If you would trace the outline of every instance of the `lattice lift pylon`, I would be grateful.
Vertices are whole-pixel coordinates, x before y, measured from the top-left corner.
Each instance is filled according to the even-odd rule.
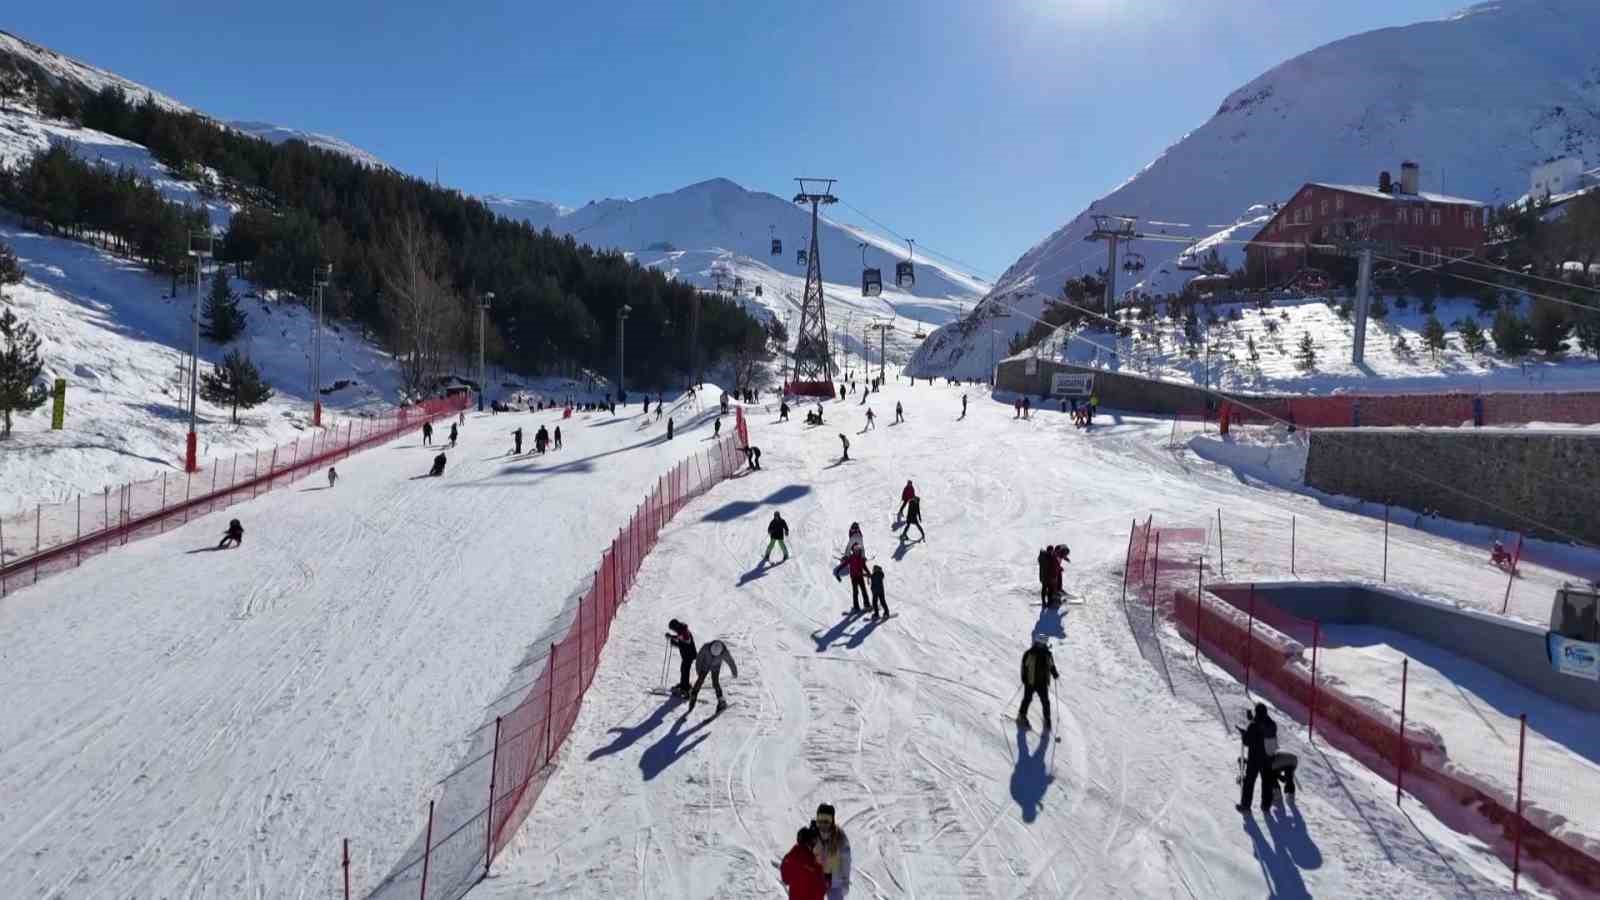
[[[833,363],[830,352],[821,270],[818,228],[820,206],[837,202],[830,190],[836,179],[814,178],[797,178],[800,188],[793,202],[811,205],[811,234],[807,259],[807,273],[793,358],[793,371],[787,389],[789,393],[808,396],[834,396]]]

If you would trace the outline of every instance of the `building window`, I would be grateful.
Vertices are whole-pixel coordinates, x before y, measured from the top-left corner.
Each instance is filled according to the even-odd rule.
[[[1433,264],[1442,264],[1444,258],[1442,248],[1435,246],[1433,249]]]
[[[1320,204],[1320,215],[1325,217],[1328,213],[1328,203],[1327,199],[1323,199]]]
[[[1441,225],[1441,211],[1437,208],[1433,208],[1431,211],[1430,220],[1432,226],[1437,227]]]
[[[1342,211],[1344,207],[1344,199],[1342,194],[1335,195],[1335,211]]]

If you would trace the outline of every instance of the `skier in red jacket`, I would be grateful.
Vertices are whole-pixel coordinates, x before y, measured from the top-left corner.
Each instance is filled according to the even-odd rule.
[[[897,515],[897,520],[902,520],[907,505],[916,495],[915,489],[911,480],[908,479],[905,486],[902,491],[902,502]]]
[[[785,856],[780,867],[780,878],[787,887],[789,900],[824,900],[827,888],[827,878],[816,854],[817,832],[808,826],[801,829],[797,835],[796,844]]]
[[[868,568],[864,550],[857,548],[846,559],[852,585],[852,612],[860,613],[871,607],[871,602],[867,582]]]

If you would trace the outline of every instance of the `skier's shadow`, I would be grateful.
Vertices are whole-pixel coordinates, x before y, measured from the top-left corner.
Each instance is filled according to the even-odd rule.
[[[812,632],[812,638],[817,643],[816,652],[821,653],[829,649],[833,642],[843,636],[849,628],[862,614],[851,612],[844,615],[837,623],[819,636],[816,632]]]
[[[1017,729],[1017,759],[1010,783],[1012,797],[1018,803],[1024,823],[1031,823],[1036,819],[1042,805],[1043,797],[1052,779],[1046,768],[1045,756],[1049,746],[1049,740],[1044,734],[1034,735],[1038,741],[1037,750],[1030,752],[1027,741],[1033,733],[1020,725]]]
[[[1033,632],[1035,636],[1042,636],[1056,638],[1066,638],[1063,622],[1063,611],[1058,607],[1045,606],[1041,608],[1040,613]]]
[[[911,547],[924,541],[925,537],[920,537],[915,540],[908,540],[902,537],[896,549],[892,554],[892,558],[896,561],[902,561],[909,551]]]
[[[225,548],[213,545],[192,550],[186,552],[186,555],[190,555],[202,553],[217,552]]]
[[[665,721],[668,712],[680,702],[678,696],[670,696],[662,703],[644,720],[636,725],[609,729],[616,737],[608,744],[594,750],[587,758],[591,761],[617,753],[631,746],[644,736],[654,730]]]
[[[674,721],[668,733],[644,751],[640,758],[639,764],[644,780],[652,780],[669,766],[684,756],[707,738],[707,734],[699,734],[689,741],[685,740],[708,725],[717,715],[705,718],[686,729],[681,728],[687,719],[687,713]]]
[[[1270,843],[1262,833],[1253,815],[1243,815],[1243,828],[1251,839],[1255,856],[1269,888],[1269,897],[1285,900],[1298,900],[1311,897],[1300,873],[1301,867],[1290,847],[1289,824],[1270,814],[1264,814],[1276,844]],[[1315,857],[1315,865],[1307,865],[1306,868],[1315,868],[1321,865],[1321,854],[1310,844]],[[1302,819],[1300,833],[1304,834]]]
[[[863,626],[850,635],[844,646],[848,649],[854,649],[858,647],[886,620],[881,618],[877,619],[868,618]]]
[[[783,559],[775,563],[764,561],[758,563],[756,567],[744,573],[740,578],[737,584],[738,587],[742,587],[747,584],[763,577],[774,567],[781,564]]]

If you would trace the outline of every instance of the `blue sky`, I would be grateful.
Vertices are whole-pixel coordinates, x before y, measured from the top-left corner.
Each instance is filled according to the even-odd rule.
[[[220,118],[261,120],[339,135],[403,169],[473,192],[550,199],[572,206],[607,196],[643,197],[716,176],[789,197],[795,175],[833,175],[843,198],[889,226],[990,276],[1209,117],[1227,93],[1292,55],[1359,31],[1448,15],[1466,0],[876,0],[872,2],[480,2],[163,3],[131,14],[129,4],[88,2],[11,4],[1,28],[165,91]]]

